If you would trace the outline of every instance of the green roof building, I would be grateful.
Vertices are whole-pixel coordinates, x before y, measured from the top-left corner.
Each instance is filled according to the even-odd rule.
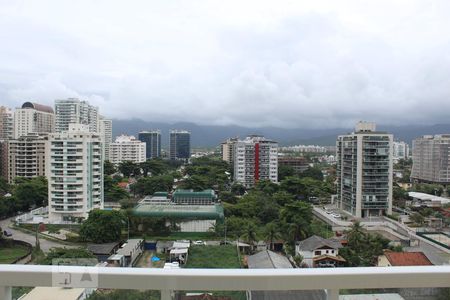
[[[192,190],[186,190],[178,189],[173,193],[172,198],[172,202],[173,202],[179,205],[212,205],[216,204],[216,197],[214,191],[211,189],[207,189],[202,191],[196,192]]]

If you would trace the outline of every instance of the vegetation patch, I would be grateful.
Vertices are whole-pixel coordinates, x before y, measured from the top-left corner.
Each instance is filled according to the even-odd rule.
[[[10,264],[12,263],[19,258],[23,257],[23,256],[27,255],[29,249],[23,246],[19,245],[8,245],[6,246],[1,246],[0,249],[0,264]]]
[[[189,251],[188,261],[185,268],[240,268],[240,263],[237,251],[236,246],[232,245],[222,245],[220,246],[192,246]]]

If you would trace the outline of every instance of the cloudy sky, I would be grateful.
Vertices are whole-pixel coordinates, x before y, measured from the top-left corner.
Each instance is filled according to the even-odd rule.
[[[79,97],[99,106],[102,113],[108,117],[125,119],[140,118],[150,121],[187,121],[204,124],[235,124],[247,126],[315,127],[348,126],[361,119],[396,125],[418,123],[429,124],[450,122],[450,1],[445,0],[301,1],[243,1],[122,1],[0,0],[0,104],[15,107],[28,100],[52,105],[55,98]]]

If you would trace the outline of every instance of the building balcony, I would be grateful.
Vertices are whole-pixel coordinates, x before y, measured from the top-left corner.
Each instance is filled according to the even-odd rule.
[[[134,289],[139,290],[161,290],[161,300],[173,299],[173,292],[178,290],[187,291],[270,291],[323,290],[328,300],[339,300],[339,290],[401,288],[405,289],[418,288],[450,288],[450,266],[392,267],[379,267],[315,269],[166,269],[144,268],[116,268],[65,266],[13,265],[0,265],[0,299],[11,300],[11,287],[17,286],[28,287],[44,286],[42,287],[56,286],[66,288]],[[92,280],[67,280],[67,278],[85,278],[87,273]]]

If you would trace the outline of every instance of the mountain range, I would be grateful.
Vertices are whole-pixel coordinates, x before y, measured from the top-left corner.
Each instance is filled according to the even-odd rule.
[[[214,125],[202,125],[186,122],[171,123],[153,122],[145,121],[140,119],[122,120],[115,119],[113,122],[113,137],[122,134],[133,135],[137,137],[138,132],[143,130],[160,129],[162,134],[162,146],[167,148],[169,141],[169,130],[174,129],[183,129],[191,131],[191,143],[192,147],[215,147],[228,138],[237,136],[242,138],[250,134],[259,134],[271,139],[278,141],[281,146],[304,144],[311,144],[325,146],[334,145],[336,140],[337,135],[352,132],[352,128],[311,129],[305,128],[291,128],[287,129],[283,128],[271,127],[250,128],[234,125],[226,125],[222,126]],[[378,130],[388,132],[394,134],[394,139],[404,141],[410,144],[414,138],[424,135],[450,133],[450,124],[436,124],[434,125],[407,125],[397,126],[381,125],[377,126]]]

